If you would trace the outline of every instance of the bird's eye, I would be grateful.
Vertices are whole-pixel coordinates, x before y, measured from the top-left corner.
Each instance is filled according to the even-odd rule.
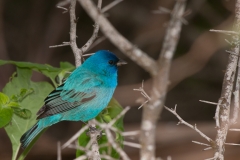
[[[108,62],[111,66],[112,64],[113,66],[114,62],[113,60],[109,60]]]

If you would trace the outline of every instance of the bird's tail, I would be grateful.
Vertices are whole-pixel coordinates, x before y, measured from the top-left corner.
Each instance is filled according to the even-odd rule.
[[[43,128],[38,126],[38,123],[35,124],[35,125],[22,135],[21,139],[20,140],[21,144],[21,148],[25,149],[32,141],[43,129]]]

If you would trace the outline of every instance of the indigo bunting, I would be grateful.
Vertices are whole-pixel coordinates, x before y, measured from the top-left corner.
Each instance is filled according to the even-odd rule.
[[[46,102],[41,109],[37,112],[37,116],[38,122],[22,136],[20,140],[22,149],[26,148],[37,135],[45,128],[52,125],[64,120],[71,121],[80,121],[85,122],[94,118],[107,106],[112,96],[117,85],[117,75],[118,67],[127,63],[124,61],[119,59],[112,53],[108,51],[104,50],[100,50],[93,55],[88,58],[82,65],[73,71],[63,84],[58,87],[48,95],[44,101]]]

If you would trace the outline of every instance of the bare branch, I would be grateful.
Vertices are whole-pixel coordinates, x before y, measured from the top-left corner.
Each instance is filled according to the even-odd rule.
[[[66,147],[74,149],[78,150],[76,149],[81,150],[87,152],[86,150],[87,149],[83,147],[78,145],[72,144],[70,144]]]
[[[207,146],[211,146],[208,144],[196,141],[192,141],[192,142],[197,144]]]
[[[235,91],[233,93],[233,116],[231,120],[230,119],[231,124],[233,124],[237,123],[238,118],[239,114],[239,108],[240,110],[239,103],[239,98],[240,82],[240,58],[238,57],[237,73],[237,75],[235,76],[237,76],[235,84]]]
[[[76,4],[76,0],[71,0],[70,3],[70,13],[69,11],[70,15],[70,45],[72,49],[73,53],[75,57],[75,63],[76,67],[77,67],[81,65],[81,56],[82,56],[80,51],[76,43],[76,31],[77,21],[75,13]]]
[[[86,51],[92,50],[91,49],[99,44],[103,41],[107,39],[106,38],[104,35],[103,37],[99,38],[95,41],[93,43]],[[85,55],[86,54],[82,55],[85,56]]]
[[[86,149],[90,148],[88,146],[91,146],[91,154],[88,154],[88,159],[90,160],[94,159],[92,160],[101,160],[99,150],[98,142],[98,138],[100,135],[100,131],[95,128],[93,131],[91,128],[90,126],[89,131],[90,140],[87,146],[86,147]]]
[[[116,121],[124,115],[126,114],[126,112],[131,108],[128,106],[126,107],[125,107],[123,111],[115,117],[112,121],[108,123],[108,126],[112,126]]]
[[[201,102],[209,104],[218,105],[218,103],[214,102],[207,101],[203,100],[198,100]]]
[[[97,22],[95,20],[95,23],[93,27],[94,27],[94,30],[92,35],[89,40],[84,44],[86,45],[82,45],[84,46],[80,48],[82,49],[80,49],[82,54],[86,52],[90,47],[93,43],[97,37],[98,36],[99,26]],[[102,0],[98,0],[98,3],[97,8],[99,12],[100,12],[102,4]]]
[[[150,96],[151,100],[143,109],[143,114],[142,119],[140,139],[142,147],[141,152],[141,159],[155,159],[155,138],[157,121],[162,110],[164,105],[168,87],[169,81],[169,76],[170,68],[173,56],[176,49],[179,38],[182,25],[181,18],[185,10],[186,2],[185,0],[180,0],[182,1],[177,1],[174,7],[173,11],[171,15],[171,19],[168,26],[164,40],[163,46],[158,60],[158,70],[157,75],[153,76],[153,82],[152,91]]]
[[[229,131],[235,131],[240,132],[240,129],[229,129]]]
[[[211,145],[215,143],[214,141],[203,133],[197,128],[196,123],[195,126],[192,125],[183,120],[177,113],[176,111],[176,107],[175,105],[175,109],[171,109],[165,106],[164,105],[165,109],[166,109],[173,114],[179,119],[179,123],[177,124],[183,124],[194,130],[198,133],[199,133],[199,135],[205,139],[209,142],[210,142]]]
[[[86,160],[87,158],[87,156],[85,155],[83,155],[79,157],[73,160]]]
[[[211,29],[208,31],[212,32],[223,33],[229,35],[239,35],[239,33],[234,31],[220,30]]]
[[[62,9],[64,10],[63,14],[68,12],[68,9],[64,7],[60,6],[57,6],[57,8]]]
[[[238,56],[231,54],[230,53],[227,66],[223,81],[221,96],[219,99],[215,115],[217,130],[217,134],[215,139],[216,145],[216,149],[215,154],[216,160],[223,160],[224,158],[225,146],[226,137],[229,129],[230,121],[230,114],[231,98],[234,84],[232,83],[234,82],[237,65],[238,60]],[[237,33],[240,29],[240,0],[236,0],[235,16],[235,20],[234,29]],[[232,44],[234,44],[231,49],[231,51],[238,55],[239,53],[239,43],[240,39],[239,34],[233,34],[232,37]]]
[[[131,131],[127,132],[124,132],[120,135],[125,136],[135,136],[139,134],[141,132],[139,131]]]
[[[240,146],[240,144],[232,143],[225,143],[225,145],[231,145],[236,146]]]
[[[115,0],[109,4],[102,9],[102,13],[103,13],[109,10],[124,0]]]
[[[140,150],[141,146],[141,145],[137,143],[135,143],[123,141],[123,144],[127,146],[129,146],[135,148],[139,148]]]
[[[68,46],[70,45],[70,42],[63,42],[63,44],[57,45],[49,46],[49,48],[55,48],[59,47]]]
[[[56,6],[64,6],[70,3],[71,0],[63,0],[58,3],[57,4]]]
[[[119,153],[123,160],[130,160],[130,159],[127,154],[123,151],[121,147],[115,142],[113,137],[109,129],[107,128],[105,131],[106,135],[108,139],[109,143],[111,143],[114,149]]]
[[[62,159],[61,156],[61,143],[59,142],[57,142],[57,160],[61,160]]]
[[[158,10],[151,11],[153,12],[151,13],[158,14],[171,14],[172,12],[170,9],[163,7],[160,6],[158,9]]]
[[[140,89],[132,89],[135,91],[139,91],[147,100],[143,102],[142,101],[139,103],[142,103],[140,107],[137,109],[139,109],[151,100],[150,96],[145,92],[144,87],[144,81],[142,81],[142,86],[138,88]]]
[[[135,62],[151,74],[156,76],[157,70],[157,66],[156,62],[145,53],[132,44],[115,29],[112,25],[105,17],[97,8],[91,1],[81,0],[77,0],[79,1],[81,5],[94,21],[100,25],[101,30],[109,40],[125,54]]]
[[[88,129],[88,126],[86,125],[83,127],[73,136],[64,144],[63,144],[61,148],[63,149],[70,145],[70,144],[76,140],[77,140],[78,137],[84,132]]]

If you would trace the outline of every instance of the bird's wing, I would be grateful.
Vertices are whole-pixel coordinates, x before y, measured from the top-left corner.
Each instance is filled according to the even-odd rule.
[[[80,75],[86,78],[77,79],[72,81],[68,81],[55,89],[55,90],[51,92],[45,100],[45,104],[37,113],[38,117],[36,118],[39,119],[56,114],[65,112],[79,106],[84,103],[86,103],[92,100],[96,97],[96,88],[100,87],[103,83],[104,82],[98,79],[93,75],[90,76]]]

